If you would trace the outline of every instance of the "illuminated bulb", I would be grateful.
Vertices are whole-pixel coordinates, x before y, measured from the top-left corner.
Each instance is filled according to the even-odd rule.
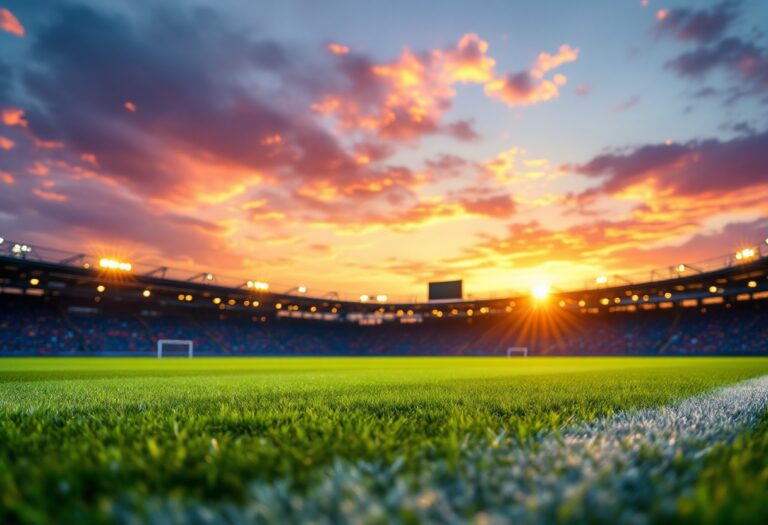
[[[99,285],[97,286],[97,290],[99,293],[103,293],[105,290],[106,289],[104,285]]]
[[[35,286],[36,286],[40,283],[39,279],[35,278],[31,278],[30,281],[30,285]]]
[[[717,287],[713,285],[709,287],[709,292],[714,294],[715,293],[717,292]]]
[[[755,288],[757,286],[757,282],[753,280],[748,282],[747,285],[750,288]]]
[[[151,291],[147,289],[142,292],[143,297],[147,298],[151,296]]]
[[[605,276],[600,276],[596,278],[596,283],[599,284],[604,284],[608,282],[608,278]]]
[[[302,294],[303,294],[307,293],[307,289],[306,286],[302,286],[304,285],[298,287],[298,292]]]

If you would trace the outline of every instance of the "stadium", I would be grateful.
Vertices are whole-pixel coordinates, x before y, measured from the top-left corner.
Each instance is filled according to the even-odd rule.
[[[7,0],[0,2],[0,525],[307,525],[764,525],[768,520],[768,35],[768,2],[761,0],[498,1],[104,0]]]
[[[524,351],[524,356],[552,356],[765,355],[768,336],[768,241],[698,264],[677,263],[648,273],[656,279],[635,284],[623,277],[597,277],[592,288],[571,291],[533,290],[528,295],[479,300],[463,300],[461,286],[427,302],[393,303],[386,295],[360,296],[357,301],[343,300],[336,294],[316,298],[302,285],[278,294],[269,283],[235,278],[224,279],[209,271],[193,274],[163,268],[141,268],[127,262],[43,248],[4,240],[0,279],[4,314],[1,325],[2,355],[162,356],[161,344],[188,356],[507,356],[509,348]]]

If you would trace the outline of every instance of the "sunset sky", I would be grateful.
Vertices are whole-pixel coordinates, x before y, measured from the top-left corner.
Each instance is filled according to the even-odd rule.
[[[768,1],[681,2],[652,0],[423,2],[411,1],[53,1],[20,0],[0,3],[0,237],[77,251],[116,254],[128,260],[259,278],[284,287],[302,284],[314,290],[424,297],[428,279],[464,278],[466,290],[478,295],[528,289],[535,281],[570,288],[598,275],[625,274],[718,256],[768,237]]]

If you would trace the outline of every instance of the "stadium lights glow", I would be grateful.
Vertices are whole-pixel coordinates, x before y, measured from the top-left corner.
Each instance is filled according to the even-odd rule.
[[[755,252],[756,253],[754,248],[744,248],[736,253],[735,258],[738,260],[744,260],[749,259],[755,256]]]
[[[681,273],[685,272],[686,268],[685,264],[679,264],[678,267],[678,272]]]
[[[132,264],[127,262],[120,261],[108,258],[101,258],[99,261],[99,266],[103,269],[124,271],[128,272],[132,270]]]
[[[550,292],[550,285],[545,283],[541,283],[533,286],[532,291],[532,295],[534,299],[539,300],[544,300],[549,296]]]
[[[600,276],[596,278],[596,283],[599,284],[605,284],[608,282],[608,278],[605,276]]]
[[[248,282],[247,280],[247,288],[251,288],[256,290],[265,291],[269,290],[269,284],[265,282],[259,281],[253,281],[249,280]]]
[[[365,302],[369,301],[370,297],[369,296],[364,294],[359,297],[360,302],[364,303]]]
[[[142,293],[143,297],[147,298],[151,296],[151,291],[147,289],[145,289]]]
[[[389,296],[382,294],[376,296],[376,300],[381,303],[386,302]]]
[[[16,244],[11,249],[12,253],[17,254],[28,253],[32,251],[31,247],[25,244]]]
[[[99,285],[97,286],[97,290],[99,293],[103,293],[106,289],[104,285]]]
[[[206,273],[204,277],[206,279],[204,280],[210,281],[214,280],[214,275],[211,273]]]
[[[308,293],[307,292],[307,287],[302,285],[298,286],[297,291],[302,294]]]

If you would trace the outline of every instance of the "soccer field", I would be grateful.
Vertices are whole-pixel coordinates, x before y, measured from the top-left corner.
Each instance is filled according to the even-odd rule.
[[[319,523],[457,522],[504,523],[513,515],[523,522],[621,522],[760,523],[768,513],[768,426],[766,382],[768,359],[758,358],[404,358],[58,359],[0,359],[0,522],[61,523],[116,522],[280,523],[312,521]]]

